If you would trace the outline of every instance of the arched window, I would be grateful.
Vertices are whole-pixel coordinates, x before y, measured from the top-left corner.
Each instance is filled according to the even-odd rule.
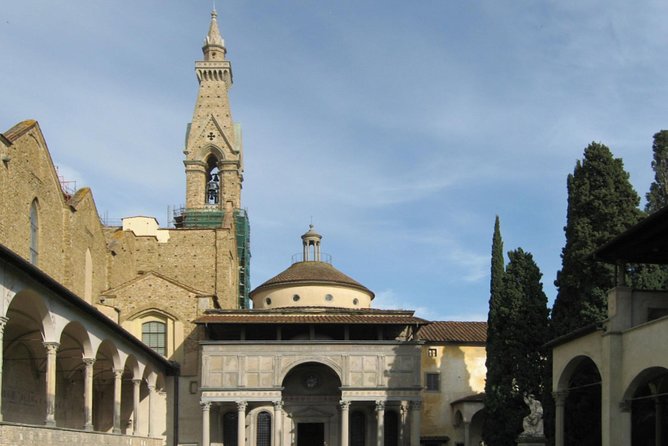
[[[350,420],[350,446],[365,446],[366,430],[366,418],[363,412],[356,411],[351,414]]]
[[[263,411],[258,414],[257,421],[256,446],[271,446],[271,415],[267,412]]]
[[[166,324],[162,322],[154,321],[150,322],[142,323],[142,342],[158,353],[164,356],[166,355]]]
[[[36,265],[38,264],[39,250],[39,218],[37,204],[37,198],[32,203],[30,209],[30,260],[32,264]]]
[[[384,446],[398,446],[398,431],[399,427],[398,418],[398,413],[394,411],[386,411],[384,418]]]
[[[236,412],[226,412],[223,417],[223,442],[225,446],[231,445],[233,446],[237,445],[238,441],[238,426],[237,417],[238,417]]]
[[[220,182],[218,164],[218,159],[214,155],[210,155],[207,159],[207,174],[206,197],[206,204],[218,204],[220,200]]]

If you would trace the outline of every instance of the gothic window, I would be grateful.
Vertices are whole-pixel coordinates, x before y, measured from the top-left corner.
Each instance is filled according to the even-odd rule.
[[[220,200],[220,179],[218,165],[218,160],[215,156],[211,155],[207,158],[207,170],[206,201],[207,204],[218,204]]]
[[[271,415],[267,412],[263,411],[258,414],[257,419],[257,427],[256,442],[256,446],[271,446]]]
[[[32,264],[36,265],[38,264],[39,248],[39,218],[37,204],[37,198],[32,203],[30,209],[30,260]]]
[[[227,446],[228,445],[237,445],[238,441],[238,431],[237,412],[226,412],[223,417],[223,444]]]
[[[399,421],[398,417],[398,413],[394,411],[386,411],[384,418],[384,446],[398,446]]]
[[[162,322],[153,321],[151,322],[142,323],[142,342],[158,353],[164,356],[166,355],[166,324]]]
[[[350,446],[365,446],[366,430],[366,418],[363,412],[356,411],[351,414],[350,420]]]

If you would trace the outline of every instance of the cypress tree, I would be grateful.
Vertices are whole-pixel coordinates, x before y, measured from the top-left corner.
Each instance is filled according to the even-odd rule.
[[[521,249],[508,252],[509,264],[496,288],[492,280],[492,290],[496,290],[491,299],[488,331],[487,376],[485,399],[486,416],[483,428],[483,438],[487,444],[506,446],[514,445],[518,436],[522,431],[522,421],[527,412],[523,399],[523,394],[534,394],[539,400],[542,396],[545,353],[542,348],[548,337],[547,327],[548,319],[547,298],[543,290],[540,280],[542,276],[531,255]],[[494,272],[495,260],[499,260],[493,256],[492,267]]]
[[[646,196],[647,201],[645,211],[649,213],[655,212],[668,204],[668,130],[661,130],[654,135],[653,140],[653,157],[652,166],[655,176],[653,183],[650,185],[650,189]]]
[[[483,427],[482,436],[486,444],[502,445],[502,433],[506,426],[504,416],[507,401],[505,396],[510,392],[509,383],[510,372],[509,363],[504,355],[503,334],[504,313],[505,309],[501,301],[501,294],[504,271],[503,243],[500,231],[500,219],[496,216],[492,241],[491,260],[490,295],[489,304],[486,353],[486,365],[487,371],[485,389],[485,401],[486,415]]]
[[[558,272],[555,284],[558,288],[558,294],[553,308],[552,321],[555,335],[559,336],[606,317],[607,291],[615,285],[614,267],[591,259],[593,251],[637,222],[640,216],[638,208],[639,198],[629,181],[629,175],[624,169],[622,160],[614,157],[605,145],[593,142],[584,151],[583,161],[577,161],[573,174],[568,176],[568,198],[567,221],[565,229],[566,243],[562,251],[562,269]]]
[[[646,201],[645,212],[650,214],[659,210],[668,204],[668,130],[662,130],[653,135],[653,155],[652,168],[654,171],[654,179],[646,196]],[[631,277],[633,286],[642,289],[665,289],[668,285],[668,267],[664,265],[646,264],[640,265],[633,265]]]

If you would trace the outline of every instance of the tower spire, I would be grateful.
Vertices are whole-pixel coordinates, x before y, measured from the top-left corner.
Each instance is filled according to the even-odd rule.
[[[211,14],[211,20],[209,30],[204,40],[204,44],[202,48],[205,58],[205,60],[218,60],[223,59],[226,52],[224,41],[220,33],[217,18],[217,13],[214,5]],[[221,58],[216,57],[218,52],[221,52]]]

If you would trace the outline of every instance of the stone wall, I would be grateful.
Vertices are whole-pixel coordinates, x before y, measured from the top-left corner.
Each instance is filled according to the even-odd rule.
[[[90,445],[101,446],[162,446],[165,441],[161,438],[154,438],[138,437],[92,432],[85,432],[67,429],[29,426],[7,423],[0,423],[0,446],[32,446],[37,445],[66,446],[79,445],[86,446]]]

